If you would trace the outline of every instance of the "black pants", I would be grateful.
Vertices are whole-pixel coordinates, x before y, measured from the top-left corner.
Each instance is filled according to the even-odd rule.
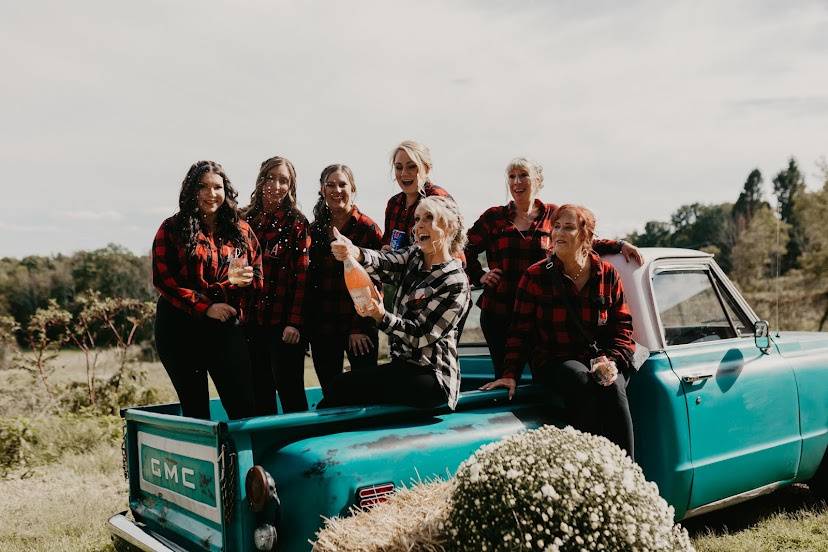
[[[282,339],[284,326],[268,326],[248,325],[246,329],[251,359],[254,387],[255,411],[256,415],[271,415],[277,413],[275,397],[277,390],[283,411],[287,413],[307,410],[308,406],[304,386],[304,356],[307,343],[303,336],[297,344],[287,344]]]
[[[634,460],[634,443],[633,426],[626,391],[630,373],[620,371],[614,385],[603,386],[596,382],[589,372],[589,368],[579,361],[571,360],[557,365],[542,367],[533,374],[534,381],[548,386],[557,393],[563,396],[567,411],[568,420],[576,429],[605,437],[626,451],[630,457]]]
[[[234,420],[254,415],[250,362],[247,346],[242,328],[231,323],[223,323],[211,318],[193,317],[171,305],[167,300],[160,298],[157,305],[155,328],[156,347],[162,363],[170,378],[178,396],[184,416],[210,420],[207,373],[212,378],[229,418]]]
[[[376,367],[343,373],[335,377],[330,386],[330,392],[320,404],[319,408],[349,405],[382,404],[396,404],[427,408],[446,403],[448,399],[447,394],[439,384],[432,368],[418,366],[399,361],[393,361]]]
[[[510,317],[494,314],[488,311],[482,310],[480,316],[480,325],[488,346],[494,369],[494,379],[499,379],[503,371],[503,364],[505,353],[507,336],[510,323]]]
[[[352,372],[377,367],[378,335],[375,329],[367,334],[372,344],[372,349],[367,354],[359,355],[355,354],[350,350],[349,343],[350,334],[345,333],[323,334],[313,334],[310,338],[312,356],[315,370],[325,396],[329,396],[331,383],[335,377],[343,372],[343,363],[346,353],[349,360]]]

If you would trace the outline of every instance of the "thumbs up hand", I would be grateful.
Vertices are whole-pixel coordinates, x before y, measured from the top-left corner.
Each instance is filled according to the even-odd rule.
[[[358,247],[354,246],[350,239],[344,236],[334,226],[333,231],[334,240],[331,244],[331,250],[334,257],[340,261],[344,261],[348,256],[352,256],[359,261],[361,258],[361,252]]]

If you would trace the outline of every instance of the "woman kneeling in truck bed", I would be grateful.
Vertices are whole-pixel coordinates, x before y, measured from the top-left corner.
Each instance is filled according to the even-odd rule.
[[[452,410],[457,402],[460,384],[457,344],[461,324],[470,309],[470,287],[460,261],[454,257],[463,249],[465,238],[462,217],[454,201],[446,197],[433,196],[422,199],[416,209],[413,240],[415,245],[393,252],[384,252],[357,247],[335,230],[331,249],[335,258],[343,262],[349,255],[364,265],[367,271],[384,282],[398,287],[394,300],[394,313],[387,312],[378,296],[373,297],[369,306],[360,313],[377,321],[378,328],[389,335],[391,362],[375,368],[341,374],[332,383],[330,392],[320,407],[378,403],[429,407],[447,403]]]

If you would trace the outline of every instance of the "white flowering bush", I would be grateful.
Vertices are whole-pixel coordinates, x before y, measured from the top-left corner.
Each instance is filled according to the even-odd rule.
[[[561,552],[566,551],[693,551],[686,530],[673,523],[674,511],[659,494],[655,484],[646,481],[640,467],[629,459],[621,449],[606,439],[575,430],[545,426],[541,429],[524,432],[482,447],[459,467],[456,477],[445,527],[451,549],[459,551],[538,550]]]

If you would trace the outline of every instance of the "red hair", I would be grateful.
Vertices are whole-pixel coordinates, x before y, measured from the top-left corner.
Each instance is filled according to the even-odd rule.
[[[551,217],[551,223],[553,224],[558,221],[565,212],[570,212],[574,214],[576,218],[579,231],[579,235],[582,239],[580,247],[587,250],[591,249],[593,240],[595,235],[596,221],[595,217],[591,210],[581,205],[569,204],[565,204],[558,207],[553,213]]]

